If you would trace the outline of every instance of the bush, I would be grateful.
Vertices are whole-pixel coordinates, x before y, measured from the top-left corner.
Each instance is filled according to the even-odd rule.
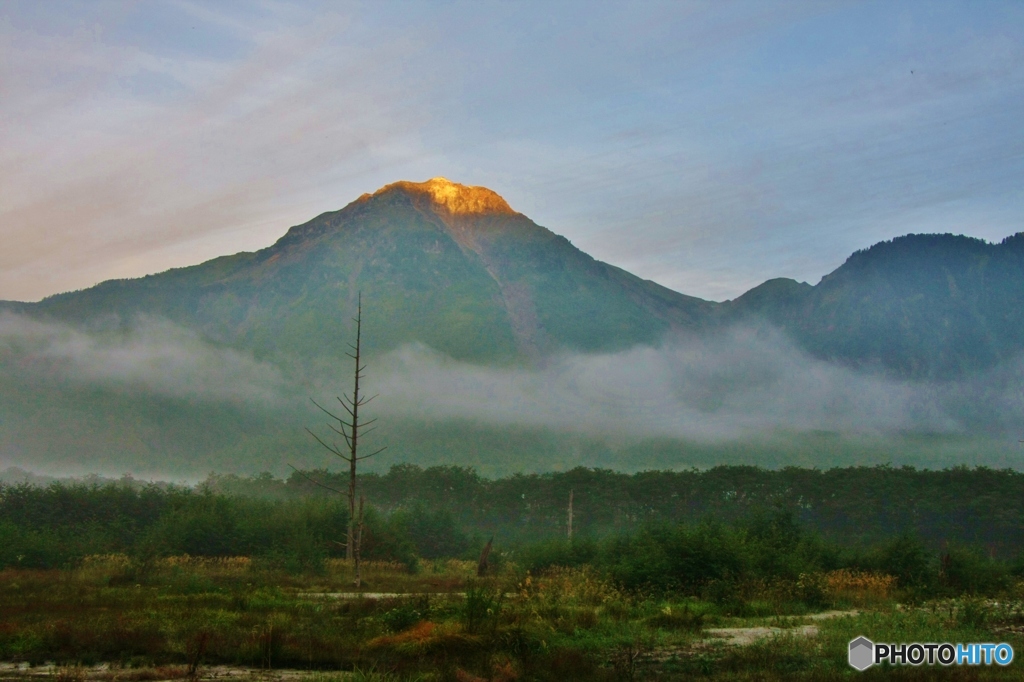
[[[702,628],[705,616],[703,612],[692,610],[687,603],[681,608],[666,607],[656,615],[647,619],[647,624],[652,627],[670,630],[699,632]]]
[[[366,509],[364,517],[364,525],[361,554],[364,560],[395,561],[402,563],[411,573],[418,569],[418,561],[415,545],[409,535],[408,528],[401,517],[397,515],[385,516],[372,509]]]
[[[425,559],[447,558],[460,556],[468,549],[470,541],[467,535],[459,528],[453,515],[446,509],[431,511],[421,503],[417,503],[411,510],[398,512],[394,516],[395,525],[404,525],[406,535],[410,540],[417,555]]]
[[[597,559],[599,552],[599,545],[591,539],[580,539],[570,542],[561,538],[535,542],[519,549],[517,558],[517,562],[521,567],[534,572],[555,566],[568,567],[579,567],[593,563]]]
[[[1008,589],[1011,581],[1009,569],[1004,565],[989,558],[976,550],[962,547],[952,547],[944,557],[942,563],[942,583],[955,594],[991,594]]]
[[[681,526],[648,528],[635,536],[615,539],[607,545],[603,554],[612,576],[625,587],[632,589],[678,590],[690,594],[696,594],[701,588],[714,582],[737,580],[749,572],[751,562],[744,535],[713,524],[704,524],[695,528]]]
[[[431,610],[429,601],[425,598],[414,601],[404,602],[382,614],[379,618],[391,632],[402,632],[421,622],[429,619]]]
[[[897,577],[899,587],[925,587],[933,583],[937,574],[927,551],[919,539],[908,535],[901,535],[869,553],[862,562],[864,568]]]
[[[465,600],[462,607],[462,619],[468,633],[475,634],[481,632],[488,625],[495,625],[502,609],[503,596],[501,592],[496,592],[483,585],[470,584],[467,587]]]

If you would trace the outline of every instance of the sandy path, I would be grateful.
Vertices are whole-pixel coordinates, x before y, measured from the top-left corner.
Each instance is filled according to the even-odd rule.
[[[24,680],[62,678],[71,682],[186,682],[185,666],[169,666],[158,668],[146,668],[132,669],[112,668],[106,664],[68,668],[51,665],[45,665],[30,667],[26,664],[0,663],[0,680]],[[197,680],[210,681],[219,680],[226,682],[296,682],[312,673],[307,670],[277,669],[267,670],[256,668],[225,666],[201,666],[198,672]],[[352,673],[330,672],[331,677],[346,677]]]
[[[813,637],[818,635],[818,625],[808,624],[789,628],[767,626],[740,628],[710,628],[703,631],[710,638],[721,640],[721,644],[736,646],[748,645],[763,639],[783,635],[789,635],[799,637]],[[808,620],[819,621],[833,618],[858,615],[860,611],[854,610],[847,611],[831,611],[803,616],[790,616],[782,618],[794,620]]]

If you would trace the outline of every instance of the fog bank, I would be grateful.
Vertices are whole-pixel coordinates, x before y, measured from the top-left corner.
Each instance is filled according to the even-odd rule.
[[[600,436],[663,437],[705,442],[740,439],[780,430],[790,432],[823,431],[874,436],[914,432],[1016,437],[1024,422],[1024,357],[983,374],[947,383],[895,380],[810,357],[779,332],[738,327],[696,339],[673,338],[658,347],[640,347],[609,354],[561,354],[534,368],[482,366],[454,360],[417,343],[368,360],[366,395],[380,394],[369,411],[382,416],[431,422],[457,418],[501,426],[518,425]],[[55,392],[64,387],[91,387],[112,390],[143,399],[148,396],[255,407],[260,420],[286,422],[285,413],[301,415],[311,397],[322,403],[351,389],[351,361],[260,361],[247,352],[216,345],[170,322],[142,317],[131,325],[89,331],[9,314],[0,314],[0,376],[17,377],[22,390]]]
[[[379,409],[424,419],[467,417],[498,424],[521,424],[595,433],[670,437],[708,441],[741,438],[770,430],[823,431],[879,435],[910,431],[967,434],[1001,432],[1023,422],[1024,363],[1020,359],[979,377],[942,383],[895,380],[812,358],[778,332],[737,328],[698,339],[673,339],[658,348],[638,347],[614,354],[558,356],[537,369],[481,367],[455,361],[420,345],[405,346],[371,366],[371,390],[381,394]]]
[[[143,317],[138,319],[126,330],[85,331],[54,322],[44,322],[9,313],[0,313],[0,369],[15,373],[28,382],[48,385],[66,383],[95,386],[169,397],[218,401],[239,401],[270,405],[277,403],[287,383],[280,369],[271,363],[259,362],[248,353],[211,344],[192,332],[165,320]]]

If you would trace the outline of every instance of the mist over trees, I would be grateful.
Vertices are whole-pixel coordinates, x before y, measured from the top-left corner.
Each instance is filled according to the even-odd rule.
[[[364,557],[404,561],[451,556],[474,559],[487,538],[494,536],[496,550],[503,551],[540,541],[565,542],[565,504],[571,489],[574,497],[574,547],[584,552],[588,542],[668,525],[697,526],[709,520],[730,526],[779,520],[845,548],[865,548],[909,536],[933,559],[950,546],[973,547],[984,554],[1012,560],[1024,550],[1024,474],[980,468],[933,471],[885,467],[865,467],[824,471],[793,468],[771,471],[749,467],[717,467],[707,471],[622,473],[581,468],[562,473],[521,475],[487,480],[469,468],[400,465],[385,474],[363,473],[360,486],[367,499]],[[0,549],[3,565],[59,566],[90,554],[114,552],[164,554],[185,553],[208,556],[258,555],[304,565],[345,551],[335,540],[346,535],[349,519],[347,500],[310,482],[306,475],[342,487],[347,475],[320,470],[290,477],[213,475],[198,487],[160,486],[128,481],[86,484],[62,483],[41,487],[25,484],[0,486]]]

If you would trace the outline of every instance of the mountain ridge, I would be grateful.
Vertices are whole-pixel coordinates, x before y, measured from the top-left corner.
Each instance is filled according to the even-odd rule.
[[[378,327],[369,351],[385,351],[411,341],[422,342],[454,358],[482,362],[535,361],[556,352],[600,352],[660,343],[667,334],[700,335],[737,323],[775,325],[815,357],[910,378],[948,378],[986,368],[1024,351],[1024,262],[1024,232],[995,243],[956,235],[906,235],[859,250],[814,286],[783,278],[770,279],[732,300],[719,303],[684,295],[595,259],[514,209],[497,193],[487,188],[463,185],[438,177],[422,182],[398,181],[291,228],[271,246],[138,278],[107,281],[87,289],[50,296],[37,303],[0,302],[0,309],[76,322],[107,315],[126,321],[139,314],[164,316],[219,343],[246,348],[262,358],[290,354],[308,357],[337,355],[338,341],[351,334],[349,319],[358,289],[365,292],[369,321]]]
[[[34,303],[0,302],[0,340],[0,462],[80,471],[242,472],[323,466],[322,454],[302,428],[318,424],[307,398],[332,394],[350,380],[348,351],[357,293],[363,292],[363,339],[372,381],[391,373],[377,408],[385,420],[389,462],[476,466],[493,473],[581,466],[676,468],[732,461],[772,466],[911,461],[935,466],[975,462],[1004,466],[1009,459],[999,429],[1020,422],[1014,397],[1024,368],[1024,250],[1024,233],[993,243],[951,235],[909,235],[860,250],[815,285],[777,277],[721,304],[689,297],[592,258],[555,233],[481,191],[434,178],[426,183],[394,183],[287,230],[273,245],[139,278],[115,280]],[[452,393],[498,410],[478,412],[450,399]],[[665,430],[651,420],[685,418],[678,430]],[[967,381],[929,381],[967,376]]]
[[[1017,233],[995,243],[971,237],[949,234],[907,234],[858,251],[814,286],[772,279],[729,303],[728,315],[731,320],[761,318],[784,330],[816,357],[864,367],[882,367],[891,373],[910,378],[951,378],[991,367],[1024,352],[1024,233]]]
[[[653,344],[667,331],[699,328],[713,304],[683,295],[596,260],[574,247],[565,239],[516,212],[495,192],[434,179],[423,183],[397,182],[288,230],[275,244],[255,252],[245,252],[141,278],[107,281],[89,289],[48,297],[24,310],[73,322],[103,314],[128,318],[140,313],[164,315],[219,342],[246,347],[263,356],[290,349],[311,357],[347,335],[356,290],[363,290],[369,316],[380,322],[374,350],[385,350],[416,339],[454,357],[479,361],[512,361],[519,357],[535,359],[561,349],[584,351],[613,350],[641,343]]]

